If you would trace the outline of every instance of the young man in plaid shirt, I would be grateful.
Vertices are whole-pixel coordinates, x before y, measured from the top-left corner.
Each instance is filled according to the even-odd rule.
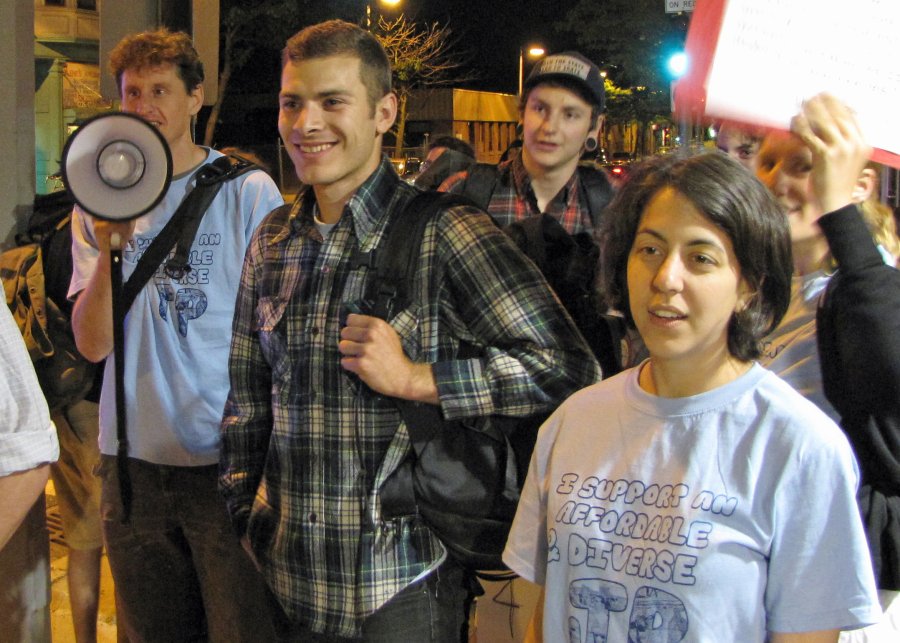
[[[387,321],[363,314],[342,315],[347,303],[362,300],[369,270],[353,259],[380,246],[387,222],[403,210],[417,191],[400,180],[381,151],[382,137],[394,123],[397,107],[387,55],[371,34],[348,22],[330,21],[303,30],[289,40],[283,56],[278,128],[304,187],[293,205],[274,210],[257,231],[246,256],[236,310],[230,367],[232,388],[224,416],[220,486],[237,530],[265,576],[284,613],[279,634],[286,641],[459,641],[468,589],[466,574],[416,514],[387,520],[381,515],[380,488],[409,452],[409,436],[392,397],[438,405],[447,420],[497,414],[523,416],[548,410],[601,375],[595,360],[538,271],[485,215],[472,207],[452,207],[441,212],[426,227],[412,304]],[[481,349],[480,358],[456,359],[461,340]]]
[[[497,167],[496,178],[488,203],[481,204],[501,227],[523,219],[545,213],[556,219],[570,235],[585,231],[593,234],[600,212],[590,212],[587,190],[602,189],[602,206],[606,204],[612,191],[602,171],[591,168],[578,169],[582,154],[597,150],[605,103],[604,81],[597,66],[576,51],[545,57],[533,69],[524,86],[520,106],[522,129],[522,146],[510,151],[508,158]],[[472,169],[450,177],[440,186],[439,190],[472,195],[466,188]],[[582,172],[597,173],[590,187],[583,178]]]

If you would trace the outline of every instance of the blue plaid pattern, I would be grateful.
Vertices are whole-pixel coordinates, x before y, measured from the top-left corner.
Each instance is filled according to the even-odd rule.
[[[386,219],[406,206],[416,190],[401,182],[386,159],[350,199],[339,222],[324,240],[313,221],[313,190],[302,191],[293,205],[275,210],[257,229],[246,256],[236,309],[230,363],[232,387],[224,416],[220,486],[238,532],[248,535],[269,584],[290,619],[315,631],[345,636],[357,635],[362,620],[419,576],[435,568],[446,556],[442,545],[414,515],[388,521],[381,519],[378,490],[407,454],[410,440],[393,400],[376,394],[341,368],[338,347],[340,304],[362,298],[369,268],[354,265],[353,251],[377,249]],[[470,207],[445,210],[426,230],[413,303],[390,320],[411,360],[433,364],[444,416],[450,419],[493,413],[520,416],[555,407],[571,393],[599,379],[599,366],[537,270],[487,216]],[[460,340],[485,348],[480,359],[454,360]]]
[[[499,180],[486,209],[499,226],[503,227],[528,217],[542,214],[531,186],[531,180],[523,163],[521,148],[510,152],[509,158],[498,166]],[[585,231],[593,236],[595,232],[591,220],[587,202],[581,198],[580,180],[576,171],[559,192],[548,204],[544,212],[557,220],[570,235]],[[440,191],[460,193],[468,172],[460,172],[447,178],[439,188]]]

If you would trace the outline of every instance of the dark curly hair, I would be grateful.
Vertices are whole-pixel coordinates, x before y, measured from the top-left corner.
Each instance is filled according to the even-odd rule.
[[[654,158],[638,166],[605,212],[601,238],[601,278],[603,291],[608,303],[623,313],[633,327],[627,287],[627,263],[641,218],[649,202],[661,190],[670,187],[685,197],[715,225],[728,235],[739,263],[741,276],[755,293],[745,309],[734,314],[728,325],[728,351],[739,360],[750,361],[761,355],[760,340],[778,325],[787,310],[793,269],[789,229],[786,218],[769,192],[753,175],[733,159],[718,153],[708,153],[690,157],[675,155]]]
[[[202,62],[189,36],[182,32],[172,32],[164,28],[133,34],[125,37],[114,47],[109,56],[109,70],[115,79],[121,95],[121,77],[127,69],[139,69],[167,64],[174,65],[189,94],[202,84],[205,76]]]

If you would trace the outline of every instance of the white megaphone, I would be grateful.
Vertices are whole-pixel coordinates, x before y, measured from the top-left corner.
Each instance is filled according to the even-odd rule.
[[[168,145],[157,129],[142,118],[129,113],[116,112],[101,114],[86,121],[67,141],[62,156],[62,175],[66,187],[78,205],[90,215],[110,221],[128,221],[147,213],[163,199],[172,178],[172,158]],[[124,377],[124,319],[127,312],[124,302],[121,237],[116,233],[117,240],[110,237],[110,257],[112,300],[113,353],[120,495],[123,503],[122,521],[127,522],[130,516],[131,496],[130,478],[126,465],[128,449]]]
[[[78,205],[87,213],[102,219],[117,221],[125,221],[141,216],[157,205],[165,195],[172,177],[172,160],[169,147],[157,128],[136,115],[122,112],[100,114],[85,121],[67,141],[62,155],[62,173],[64,184]]]

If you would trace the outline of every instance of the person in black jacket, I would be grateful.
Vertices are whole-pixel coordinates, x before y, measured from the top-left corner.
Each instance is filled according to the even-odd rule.
[[[887,614],[883,622],[872,627],[898,635],[890,614],[900,612],[900,384],[900,272],[885,263],[857,206],[871,191],[873,177],[864,169],[871,150],[863,139],[852,111],[834,98],[822,94],[806,102],[793,121],[791,135],[772,133],[765,140],[758,155],[757,176],[770,188],[790,219],[795,271],[791,306],[785,320],[771,336],[766,350],[769,366],[839,421],[855,451],[862,472],[858,498],[866,529],[882,605]],[[843,635],[846,640],[870,640],[868,629]]]

